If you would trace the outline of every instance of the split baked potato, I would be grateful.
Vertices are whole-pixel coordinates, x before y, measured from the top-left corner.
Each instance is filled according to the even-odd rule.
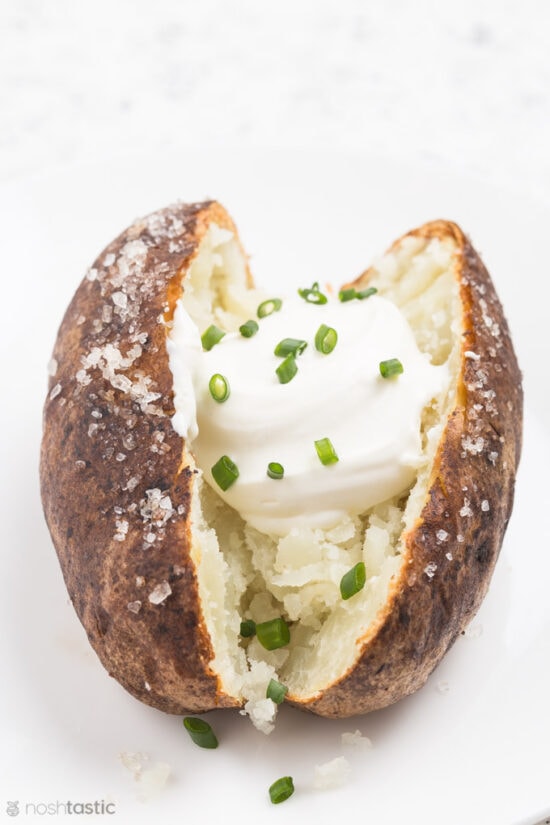
[[[234,224],[220,203],[210,202],[169,206],[134,223],[101,253],[82,281],[62,321],[52,357],[41,456],[41,489],[45,514],[72,602],[95,651],[110,674],[139,700],[169,713],[201,712],[216,708],[244,707],[259,728],[269,731],[275,708],[265,689],[272,678],[287,686],[287,702],[326,717],[343,717],[379,709],[418,689],[476,612],[486,592],[512,509],[515,475],[521,448],[522,402],[521,378],[504,313],[486,268],[459,226],[437,220],[407,234],[348,288],[372,286],[398,306],[427,360],[447,368],[448,383],[419,421],[423,460],[406,489],[328,531],[308,528],[283,537],[261,533],[249,525],[206,483],[191,446],[173,427],[176,410],[168,347],[178,301],[183,300],[200,333],[213,324],[233,331],[250,317],[259,301]],[[274,583],[283,553],[287,567],[300,569],[302,555],[325,559],[327,546],[335,557],[366,563],[366,585],[353,598],[342,600],[328,570],[326,581]],[[271,652],[241,633],[241,621],[263,622],[273,616],[282,616],[291,629],[291,643]]]

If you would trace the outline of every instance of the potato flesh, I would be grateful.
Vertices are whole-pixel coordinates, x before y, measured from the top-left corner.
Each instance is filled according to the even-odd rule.
[[[199,470],[193,496],[191,515],[194,561],[197,567],[201,608],[216,653],[210,667],[218,674],[222,691],[246,702],[245,708],[260,729],[269,732],[275,710],[264,696],[269,678],[277,678],[288,686],[290,696],[303,702],[339,679],[353,664],[358,655],[357,640],[364,636],[388,596],[388,589],[401,564],[401,536],[416,522],[426,495],[429,472],[445,420],[455,398],[461,329],[458,287],[453,274],[453,248],[449,242],[406,237],[396,249],[382,257],[371,270],[368,282],[398,305],[411,326],[420,350],[429,353],[432,363],[449,365],[449,384],[437,403],[423,412],[422,431],[425,460],[411,489],[354,519],[349,518],[331,530],[297,529],[280,539],[264,535],[250,527],[202,481]],[[232,331],[253,315],[264,295],[246,286],[245,265],[234,237],[212,225],[184,279],[184,306],[202,332],[211,323]],[[241,620],[248,617],[258,622],[282,615],[292,624],[291,643],[285,648],[270,652],[262,648],[257,639],[243,640],[239,633]],[[350,600],[342,601],[338,585],[343,574],[362,559],[368,573],[366,587]]]

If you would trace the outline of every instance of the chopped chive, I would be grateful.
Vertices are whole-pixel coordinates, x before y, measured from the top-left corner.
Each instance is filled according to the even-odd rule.
[[[362,290],[357,290],[352,287],[340,290],[339,295],[340,302],[345,302],[356,299],[361,300],[365,299],[377,293],[378,291],[376,287],[369,287]]]
[[[355,299],[356,295],[356,291],[355,288],[346,288],[348,289],[343,289],[339,291],[339,300],[342,302],[346,302]]]
[[[290,630],[283,618],[276,618],[256,625],[256,635],[258,640],[263,647],[268,650],[274,650],[286,646],[290,640]]]
[[[324,324],[322,324],[317,331],[315,338],[315,346],[318,351],[324,354],[328,354],[332,352],[336,345],[338,338],[336,330]]]
[[[294,786],[292,777],[286,776],[278,779],[269,787],[269,794],[272,804],[278,804],[289,798],[294,792]]]
[[[240,635],[244,638],[248,638],[253,637],[256,633],[256,623],[252,620],[243,620],[240,625]]]
[[[270,679],[266,692],[266,697],[272,700],[276,704],[281,704],[284,700],[285,696],[288,691],[287,687],[278,681],[274,679]]]
[[[314,442],[317,453],[320,460],[323,465],[328,465],[336,463],[339,459],[329,438],[324,438]]]
[[[195,717],[185,717],[183,720],[183,725],[188,732],[193,742],[200,747],[208,749],[214,749],[218,747],[218,741],[210,725],[202,719]]]
[[[285,384],[291,381],[298,371],[298,368],[294,356],[290,353],[275,370],[281,384]]]
[[[301,339],[285,338],[280,341],[276,346],[274,350],[274,355],[281,357],[285,357],[290,354],[294,356],[302,354],[307,346],[307,342]]]
[[[391,378],[403,373],[404,369],[402,363],[396,358],[392,358],[380,362],[379,367],[380,373],[383,378]]]
[[[278,480],[284,478],[284,469],[283,465],[277,462],[269,462],[267,469],[267,474],[270,478]]]
[[[209,351],[227,334],[215,325],[210,325],[205,331],[201,337],[202,346],[205,351]]]
[[[239,476],[239,472],[236,465],[228,456],[224,455],[212,466],[211,471],[213,478],[221,489],[225,491],[236,481]]]
[[[250,319],[240,326],[239,330],[242,336],[246,338],[250,338],[254,336],[258,331],[259,327],[256,321],[252,319]]]
[[[356,291],[356,299],[362,300],[370,297],[378,292],[377,287],[369,287],[362,290]]]
[[[230,388],[227,380],[222,374],[213,374],[210,379],[209,384],[209,390],[212,397],[216,402],[221,403],[226,401],[230,394]]]
[[[366,580],[366,572],[364,562],[359,562],[346,573],[345,573],[340,582],[340,590],[342,599],[347,600],[364,588]]]
[[[319,305],[326,304],[328,299],[320,290],[318,282],[314,282],[311,288],[306,288],[298,289],[298,293],[306,302]]]
[[[280,310],[282,306],[282,301],[278,298],[273,298],[266,300],[259,305],[257,309],[257,315],[260,319],[268,316],[275,312]]]

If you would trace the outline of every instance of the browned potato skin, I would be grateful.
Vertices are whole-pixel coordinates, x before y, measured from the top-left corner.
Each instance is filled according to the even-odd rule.
[[[99,278],[82,281],[62,321],[53,355],[59,366],[49,388],[61,384],[61,393],[46,402],[41,457],[41,492],[46,517],[71,600],[95,650],[107,670],[135,697],[169,713],[196,712],[239,704],[218,691],[218,679],[208,666],[214,653],[201,614],[194,566],[189,556],[190,540],[188,521],[192,475],[184,456],[183,441],[170,426],[173,409],[172,379],[166,347],[166,327],[158,318],[170,317],[181,291],[181,272],[188,267],[210,222],[237,231],[224,209],[215,201],[167,208],[130,227],[108,246],[93,265]],[[83,358],[93,347],[113,343],[126,355],[132,333],[147,333],[142,354],[123,374],[134,380],[139,371],[153,380],[148,389],[161,395],[145,410],[128,393],[113,387],[98,368],[88,370],[90,383],[84,386],[75,379]],[[114,270],[103,263],[110,252],[118,257],[127,242],[144,241],[150,246],[142,271],[130,272],[124,283],[136,286],[136,299],[130,302],[131,314],[125,319],[118,313],[97,332],[104,306],[114,307],[112,296],[120,289],[109,280]],[[141,515],[147,489],[160,489],[181,512],[174,511],[164,525],[161,510],[156,522]],[[149,592],[166,580],[173,593],[158,606],[148,601]],[[116,521],[127,520],[129,529],[123,541],[115,540]],[[141,600],[140,612],[132,613],[126,605]],[[140,478],[134,490],[124,489],[130,479]],[[144,539],[151,530],[158,535],[152,544]],[[141,587],[135,583],[138,576],[145,580]]]
[[[342,717],[369,712],[388,705],[419,689],[477,611],[487,591],[513,505],[515,475],[521,452],[523,397],[520,372],[503,311],[488,272],[470,242],[456,224],[435,220],[408,234],[420,237],[450,239],[456,248],[455,276],[460,286],[463,331],[460,378],[454,406],[441,439],[431,474],[427,499],[418,522],[405,538],[404,562],[377,619],[361,642],[356,663],[338,682],[301,707],[325,716]],[[483,449],[475,454],[464,449],[464,437],[483,440]],[[366,286],[373,272],[368,269],[354,285]],[[431,579],[425,572],[429,563],[438,565]],[[441,528],[449,534],[444,542],[436,537]],[[472,516],[460,516],[465,505],[471,509]],[[480,356],[478,360],[465,356],[468,351]],[[481,502],[488,502],[489,509],[482,510]]]
[[[166,344],[166,327],[158,318],[170,318],[181,291],[181,274],[188,267],[210,222],[236,231],[231,219],[217,202],[169,207],[132,226],[108,247],[94,263],[99,278],[82,282],[63,320],[54,351],[59,366],[49,388],[62,388],[45,402],[40,482],[45,513],[72,602],[93,646],[108,671],[133,695],[156,708],[173,713],[198,712],[240,704],[220,690],[218,680],[208,665],[214,652],[200,609],[187,520],[192,479],[182,439],[172,430],[173,394]],[[404,564],[377,619],[362,642],[356,664],[339,681],[308,702],[290,701],[318,714],[340,718],[386,706],[419,688],[479,607],[490,580],[512,506],[515,472],[520,455],[522,402],[521,377],[501,307],[486,269],[462,231],[454,224],[436,220],[411,233],[425,237],[451,237],[456,247],[456,273],[463,305],[462,373],[455,407],[449,419],[434,464],[428,498],[418,523],[407,537]],[[88,385],[75,378],[91,348],[113,343],[126,355],[135,332],[147,333],[142,353],[122,374],[137,382],[140,372],[153,380],[148,389],[161,395],[149,405],[112,386],[100,369],[88,368]],[[115,271],[103,262],[110,252],[117,256],[132,239],[151,244],[142,269],[126,276],[139,291],[127,318],[117,313],[99,329],[103,310],[119,287],[109,281]],[[175,510],[148,515],[144,507],[147,489],[168,495]],[[149,603],[148,594],[163,581],[170,583],[171,594],[160,606]],[[475,455],[465,452],[462,438],[485,439],[482,451]],[[128,521],[128,531],[121,542],[115,538],[120,520]],[[468,497],[473,516],[459,515]],[[424,571],[430,562],[438,565],[432,579]],[[442,528],[450,537],[439,543],[436,534]],[[127,608],[134,601],[142,602],[137,614]],[[366,284],[371,274],[368,270],[356,283]],[[139,478],[134,490],[126,487],[129,480]],[[468,350],[480,355],[479,361],[467,357]],[[475,404],[481,404],[484,410],[473,417]],[[145,540],[151,530],[157,535],[154,542]],[[490,389],[496,392],[490,402],[484,394]],[[482,500],[489,502],[489,511],[481,510]]]

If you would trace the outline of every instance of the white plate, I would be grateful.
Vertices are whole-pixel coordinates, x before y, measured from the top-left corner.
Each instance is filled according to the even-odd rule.
[[[526,198],[453,173],[407,167],[391,161],[323,153],[182,153],[179,157],[112,161],[99,166],[71,169],[5,187],[0,193],[2,289],[2,549],[2,761],[0,810],[17,800],[24,821],[45,821],[53,810],[63,819],[63,803],[105,802],[114,805],[113,823],[240,822],[328,823],[354,818],[377,825],[407,822],[425,825],[526,825],[550,812],[549,741],[550,538],[546,481],[550,459],[546,387],[549,361],[547,243],[550,210]],[[214,712],[209,718],[222,740],[218,751],[203,751],[190,744],[179,718],[163,715],[131,699],[100,666],[70,606],[41,512],[37,476],[41,407],[46,384],[46,366],[61,314],[90,261],[110,239],[137,216],[178,198],[193,200],[210,196],[222,200],[236,218],[258,282],[294,284],[327,279],[337,282],[355,276],[398,235],[430,218],[447,217],[458,221],[471,236],[491,270],[511,324],[526,384],[525,442],[514,513],[488,597],[468,633],[459,640],[421,691],[391,708],[360,718],[330,722],[283,707],[275,732],[266,738],[235,712]],[[140,786],[118,759],[120,751],[148,753],[150,764],[169,763],[173,774],[159,795],[140,802]],[[345,787],[322,792],[313,788],[314,766],[344,754],[353,770]],[[266,791],[271,782],[283,774],[293,774],[297,793],[282,806],[271,806]],[[358,729],[373,741],[370,751],[341,747],[340,734]]]

